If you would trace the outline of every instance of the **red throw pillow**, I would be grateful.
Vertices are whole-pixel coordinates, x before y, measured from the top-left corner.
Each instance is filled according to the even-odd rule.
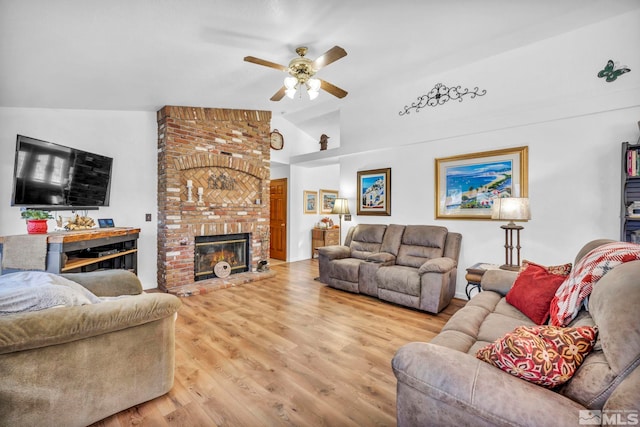
[[[544,324],[549,317],[550,311],[550,304],[554,296],[556,291],[564,281],[567,276],[549,273],[547,268],[533,263],[529,263],[525,270],[520,272],[506,297],[507,302],[518,309],[538,325]]]
[[[592,349],[595,343],[597,334],[597,328],[586,326],[567,328],[546,326],[521,326],[492,343],[480,349],[476,353],[477,358],[491,364],[512,375],[548,388],[552,388],[563,384],[569,380]]]

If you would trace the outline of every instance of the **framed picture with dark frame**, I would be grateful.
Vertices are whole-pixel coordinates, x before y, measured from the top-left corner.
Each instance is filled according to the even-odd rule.
[[[528,146],[512,148],[466,154],[443,158],[435,158],[435,216],[439,219],[490,219],[492,206],[495,199],[505,197],[528,197]]]
[[[338,190],[332,190],[320,189],[319,193],[320,195],[320,214],[330,214],[333,209],[334,204],[335,200],[338,196]]]
[[[357,194],[358,198],[357,205],[357,215],[366,215],[391,216],[391,168],[380,169],[361,171],[357,171]]]
[[[318,191],[312,191],[304,190],[303,195],[303,210],[304,214],[317,214],[318,196]]]

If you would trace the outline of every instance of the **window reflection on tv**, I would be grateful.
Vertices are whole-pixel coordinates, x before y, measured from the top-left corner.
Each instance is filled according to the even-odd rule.
[[[24,136],[17,135],[12,205],[53,209],[72,208],[87,208],[108,206],[109,202],[112,158]]]

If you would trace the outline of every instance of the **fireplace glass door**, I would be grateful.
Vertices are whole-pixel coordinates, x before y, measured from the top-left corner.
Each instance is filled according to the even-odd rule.
[[[249,248],[250,234],[233,234],[231,235],[207,236],[196,236],[195,245],[195,281],[218,277],[215,270],[217,263],[225,262],[229,264],[232,274],[249,271]]]

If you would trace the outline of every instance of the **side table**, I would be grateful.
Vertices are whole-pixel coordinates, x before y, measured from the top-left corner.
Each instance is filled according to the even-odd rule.
[[[320,247],[326,246],[337,245],[339,244],[339,236],[340,230],[336,228],[326,229],[317,228],[313,228],[312,231],[311,259],[314,259],[316,253],[317,253],[316,249]]]
[[[497,265],[481,262],[479,262],[466,269],[467,273],[466,272],[465,278],[468,282],[466,286],[465,291],[467,298],[470,299],[472,289],[477,289],[479,293],[481,290],[481,283],[482,277],[487,270],[495,269],[499,269],[499,266]]]

